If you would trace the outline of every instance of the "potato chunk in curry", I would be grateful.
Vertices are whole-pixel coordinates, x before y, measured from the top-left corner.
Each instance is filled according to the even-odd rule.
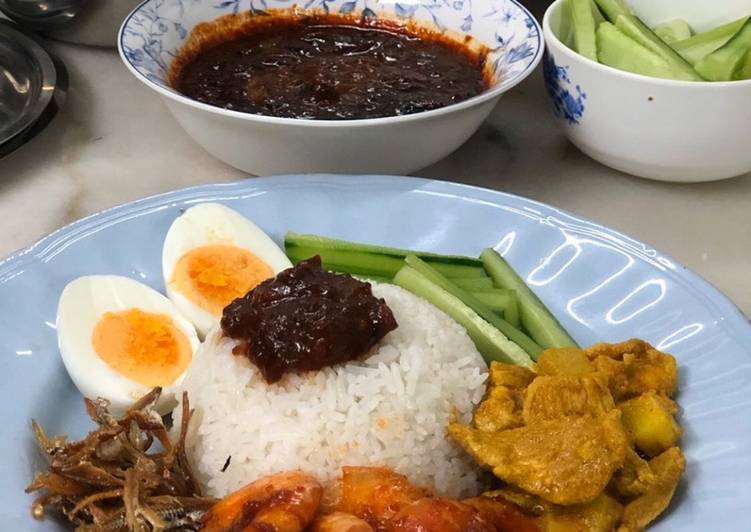
[[[537,365],[538,375],[526,369],[494,362],[491,366],[490,386],[485,400],[480,404],[470,425],[451,423],[449,433],[467,452],[509,486],[487,496],[506,497],[517,504],[522,501],[539,514],[538,521],[541,530],[549,532],[635,532],[642,530],[667,508],[685,468],[685,459],[677,445],[682,431],[675,418],[678,408],[672,398],[677,388],[677,366],[673,357],[640,340],[631,340],[617,344],[597,344],[587,349],[549,349],[543,352]]]

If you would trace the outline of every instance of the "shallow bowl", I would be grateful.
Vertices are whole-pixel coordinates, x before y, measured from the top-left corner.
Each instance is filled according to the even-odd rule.
[[[163,97],[176,119],[193,138],[210,153],[233,166],[255,175],[302,172],[409,173],[440,160],[465,142],[487,117],[502,94],[523,80],[541,60],[543,48],[540,27],[532,15],[515,0],[407,0],[396,2],[365,0],[311,0],[296,6],[287,0],[146,0],[136,8],[124,22],[119,34],[119,50],[124,63],[137,78]],[[312,12],[343,13],[355,16],[387,18],[405,23],[413,23],[454,36],[468,36],[489,49],[487,64],[493,84],[484,93],[459,103],[438,109],[408,115],[358,120],[312,120],[281,118],[231,111],[187,98],[171,88],[167,80],[170,64],[196,24],[213,20],[219,16],[250,11],[261,16],[271,9],[289,9],[293,7]]]
[[[751,150],[747,141],[751,136],[751,81],[715,82],[693,82],[658,79],[614,69],[581,56],[566,46],[560,38],[564,0],[556,0],[546,11],[543,21],[543,30],[547,48],[544,60],[544,69],[546,88],[559,123],[569,140],[589,156],[606,165],[629,174],[663,181],[692,182],[719,180],[751,172]]]

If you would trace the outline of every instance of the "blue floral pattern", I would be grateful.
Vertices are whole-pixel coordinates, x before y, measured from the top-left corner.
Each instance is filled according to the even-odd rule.
[[[546,52],[543,61],[543,69],[546,89],[553,105],[556,116],[564,119],[570,125],[578,125],[585,111],[585,102],[587,95],[578,84],[571,87],[573,84],[568,74],[569,66],[560,66],[556,64],[550,53]]]
[[[526,9],[514,0],[399,0],[395,2],[380,2],[376,0],[304,0],[298,4],[293,0],[146,0],[127,18],[120,35],[120,49],[125,60],[140,74],[161,87],[169,90],[168,78],[169,65],[187,38],[191,29],[201,22],[212,20],[223,15],[247,12],[263,17],[272,9],[287,9],[299,5],[305,10],[358,15],[362,17],[382,17],[400,20],[412,20],[442,33],[470,34],[490,49],[487,59],[491,75],[497,86],[512,85],[524,73],[535,65],[542,48],[539,25]]]

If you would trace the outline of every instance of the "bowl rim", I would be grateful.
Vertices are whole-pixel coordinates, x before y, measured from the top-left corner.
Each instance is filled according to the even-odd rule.
[[[345,119],[329,120],[279,117],[234,111],[203,103],[161,86],[144,75],[130,62],[124,51],[124,33],[133,16],[152,0],[143,0],[130,12],[121,25],[117,37],[118,52],[122,61],[133,75],[143,83],[164,97],[187,106],[221,116],[276,125],[291,125],[314,128],[360,127],[386,125],[438,117],[442,115],[455,113],[484,103],[497,98],[520,83],[530,75],[540,63],[545,49],[545,41],[541,24],[519,0],[506,0],[513,4],[533,22],[537,31],[535,55],[530,63],[507,83],[499,85],[470,98],[457,103],[427,111],[407,114],[365,119]]]
[[[40,118],[51,102],[58,83],[58,73],[52,58],[44,47],[33,38],[22,31],[16,23],[9,20],[5,21],[0,20],[0,39],[6,40],[27,55],[39,72],[39,83],[35,88],[37,93],[24,112],[16,116],[4,127],[5,131],[0,130],[0,144],[10,143],[13,139],[22,134]]]
[[[604,74],[613,74],[628,80],[647,82],[666,87],[685,88],[689,90],[721,90],[729,87],[747,89],[751,88],[751,80],[715,81],[697,81],[665,79],[629,72],[605,65],[586,57],[573,50],[561,41],[552,29],[550,19],[554,10],[561,9],[563,4],[566,0],[556,0],[549,5],[544,14],[542,24],[545,43],[548,47],[558,49],[570,59],[576,60]]]

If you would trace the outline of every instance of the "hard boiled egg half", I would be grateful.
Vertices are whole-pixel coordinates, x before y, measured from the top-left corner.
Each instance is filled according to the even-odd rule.
[[[237,212],[221,204],[213,203],[202,203],[188,209],[174,221],[165,238],[162,257],[163,271],[167,294],[177,307],[195,326],[203,337],[219,323],[224,308],[235,299],[243,296],[261,282],[292,266],[291,262],[273,240],[252,222]]]
[[[93,275],[79,278],[68,284],[63,291],[58,304],[57,327],[59,347],[64,364],[74,383],[85,397],[92,398],[102,397],[109,400],[114,412],[121,412],[157,385],[164,389],[156,410],[165,414],[176,405],[171,389],[180,384],[200,342],[192,324],[181,315],[172,301],[153,289],[130,278],[112,275]]]

